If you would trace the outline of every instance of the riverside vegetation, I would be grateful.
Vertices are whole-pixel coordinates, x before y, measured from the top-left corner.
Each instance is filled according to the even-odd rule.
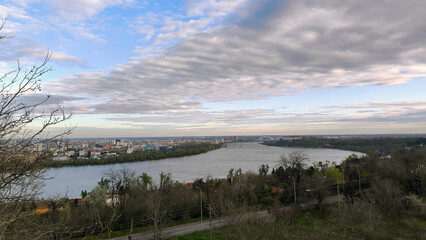
[[[78,166],[91,165],[102,165],[119,163],[132,162],[151,160],[158,160],[168,158],[174,158],[195,155],[204,153],[221,148],[223,144],[199,143],[194,144],[184,144],[173,148],[167,151],[157,151],[153,150],[145,151],[137,151],[133,153],[127,154],[121,154],[113,156],[94,158],[75,159],[64,161],[49,161],[48,167]]]
[[[190,222],[200,217],[200,196],[198,188],[202,191],[204,217],[211,213],[212,218],[237,215],[244,212],[268,208],[274,217],[272,221],[253,219],[246,222],[230,221],[228,226],[212,231],[216,239],[385,239],[423,239],[426,227],[425,206],[426,174],[425,170],[426,158],[426,148],[415,148],[408,150],[400,150],[389,159],[379,157],[372,153],[361,156],[351,155],[338,166],[327,162],[317,163],[310,167],[305,166],[306,156],[301,152],[295,152],[280,158],[280,166],[272,168],[267,165],[261,165],[257,173],[231,169],[226,179],[197,179],[191,186],[186,184],[173,181],[170,174],[161,173],[159,184],[152,182],[151,177],[144,173],[138,174],[125,169],[107,174],[91,192],[82,192],[82,202],[69,199],[45,202],[47,211],[42,213],[36,209],[40,203],[32,202],[16,202],[17,206],[34,214],[30,217],[10,223],[5,230],[5,239],[32,239],[43,233],[43,239],[63,239],[76,238],[93,239],[113,237],[119,234],[127,235],[143,230],[154,229],[156,239],[161,239],[161,228],[168,225]],[[337,190],[346,197],[339,208],[325,206],[323,201],[326,197],[336,195]],[[299,210],[296,204],[317,200],[316,210],[304,211]],[[280,206],[294,206],[290,212],[281,212]],[[176,239],[191,239],[191,234]]]
[[[418,137],[408,137],[404,138],[398,137],[380,137],[368,138],[364,137],[338,138],[305,137],[289,140],[283,139],[271,141],[266,141],[262,144],[270,146],[293,147],[316,148],[329,148],[347,150],[367,153],[368,152],[372,152],[378,155],[384,156],[392,154],[396,151],[414,146],[426,146],[426,138]]]

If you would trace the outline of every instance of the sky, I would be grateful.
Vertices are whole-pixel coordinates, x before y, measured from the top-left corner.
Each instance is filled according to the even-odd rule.
[[[40,64],[49,51],[52,55],[48,64],[53,70],[42,76],[42,91],[24,95],[23,101],[35,103],[49,94],[52,98],[41,107],[45,110],[60,105],[74,116],[65,124],[76,127],[71,137],[145,137],[168,136],[278,135],[351,134],[413,134],[426,133],[426,16],[426,1],[420,0],[403,1],[398,0],[352,1],[330,0],[176,0],[172,1],[106,0],[0,0],[0,19],[7,19],[1,33],[10,37],[0,40],[0,74],[17,68],[17,59],[24,68]],[[49,129],[53,132],[63,129],[62,125]]]

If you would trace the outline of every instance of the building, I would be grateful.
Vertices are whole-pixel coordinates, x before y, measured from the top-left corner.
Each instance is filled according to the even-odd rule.
[[[67,156],[56,156],[58,157],[53,157],[52,160],[55,161],[68,161],[69,159],[69,157]]]
[[[150,150],[156,150],[156,145],[146,145],[144,148],[145,151]]]
[[[36,151],[41,152],[43,149],[43,143],[37,143],[36,146]]]
[[[90,157],[93,158],[97,158],[101,156],[101,152],[97,150],[92,150],[90,153]]]
[[[69,152],[68,150],[66,154],[69,158],[70,157],[75,155],[75,151],[71,150]]]

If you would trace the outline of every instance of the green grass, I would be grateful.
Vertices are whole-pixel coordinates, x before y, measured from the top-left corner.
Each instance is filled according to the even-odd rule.
[[[176,236],[176,237],[169,238],[169,240],[209,240],[210,238],[209,231],[199,231],[201,232],[197,232],[180,236]],[[218,236],[215,236],[218,234],[213,234],[213,239],[218,239]]]

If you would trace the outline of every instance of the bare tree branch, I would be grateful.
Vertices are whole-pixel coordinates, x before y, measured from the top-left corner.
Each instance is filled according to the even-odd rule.
[[[25,71],[18,60],[16,69],[5,73],[0,73],[0,217],[0,239],[9,238],[21,233],[21,229],[15,228],[35,214],[26,207],[29,201],[36,199],[44,179],[45,167],[52,154],[48,151],[33,151],[35,144],[45,144],[71,133],[74,127],[69,127],[57,134],[49,134],[48,129],[53,126],[60,124],[71,118],[71,114],[66,114],[63,106],[57,106],[51,109],[46,109],[46,103],[50,96],[48,95],[39,102],[28,103],[24,101],[24,96],[41,91],[41,78],[52,69],[47,66],[52,54],[48,51],[46,56],[41,64],[32,66]],[[42,233],[38,231],[29,233],[28,238],[43,238],[52,233],[53,229],[43,229]],[[0,32],[5,27],[6,20],[1,20],[0,25]],[[0,34],[0,40],[11,37],[4,34]]]

